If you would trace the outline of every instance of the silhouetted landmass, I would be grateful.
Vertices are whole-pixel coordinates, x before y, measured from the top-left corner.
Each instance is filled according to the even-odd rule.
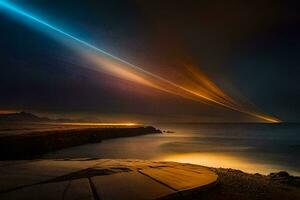
[[[21,159],[30,158],[46,153],[64,148],[90,143],[96,143],[106,139],[135,136],[156,133],[161,133],[161,131],[153,127],[137,127],[115,128],[84,128],[68,130],[55,130],[38,132],[15,135],[7,135],[0,137],[0,160]]]
[[[0,114],[0,122],[11,121],[16,121],[33,122],[42,122],[51,121],[51,119],[43,117],[39,117],[33,114],[25,112],[18,112],[18,113]]]
[[[4,114],[0,114],[0,122],[72,122],[75,120],[63,118],[56,119],[53,119],[45,117],[41,117],[31,113],[22,111],[20,112]]]

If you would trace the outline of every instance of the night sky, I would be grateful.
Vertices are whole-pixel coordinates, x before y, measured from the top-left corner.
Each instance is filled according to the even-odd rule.
[[[181,74],[180,67],[183,63],[191,63],[208,76],[211,80],[228,94],[236,99],[245,99],[254,104],[261,110],[284,121],[299,122],[300,116],[300,66],[300,22],[299,7],[295,1],[199,1],[133,1],[118,0],[79,1],[21,0],[11,2],[86,41],[114,55],[154,73],[166,77],[179,78]],[[83,59],[71,46],[52,36],[46,30],[27,20],[21,20],[0,8],[0,109],[11,109],[32,111],[37,113],[58,114],[81,114],[93,116],[134,116],[142,120],[197,121],[249,121],[254,120],[242,114],[219,106],[197,102],[103,73],[87,68],[90,64],[89,60]]]

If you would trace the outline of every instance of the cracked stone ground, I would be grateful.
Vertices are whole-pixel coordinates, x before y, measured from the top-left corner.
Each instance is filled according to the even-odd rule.
[[[206,190],[217,182],[218,176],[213,172],[207,168],[195,165],[175,163],[176,162],[159,162],[142,160],[92,159],[75,159],[71,160],[44,160],[22,161],[4,161],[0,162],[0,172],[1,176],[0,185],[0,199],[6,200],[11,199],[41,199],[45,200],[52,199],[78,199],[82,200],[87,199],[101,200],[158,199],[168,198],[175,199],[184,196],[196,191]]]

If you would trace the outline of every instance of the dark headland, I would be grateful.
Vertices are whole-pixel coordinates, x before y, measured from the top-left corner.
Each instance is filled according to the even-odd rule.
[[[110,128],[81,128],[69,130],[64,130],[48,131],[29,133],[17,135],[7,136],[0,136],[0,159],[4,160],[13,159],[20,159],[29,158],[53,151],[74,146],[81,145],[89,143],[97,143],[102,141],[102,140],[115,138],[136,136],[141,135],[157,133],[160,133],[160,130],[150,126],[146,127],[142,127]]]
[[[20,112],[21,113],[9,114],[0,116],[0,160],[29,159],[35,158],[43,154],[53,151],[74,146],[90,143],[97,143],[102,141],[102,140],[115,138],[136,136],[148,134],[161,133],[161,131],[151,126],[141,126],[137,125],[131,126],[95,126],[82,126],[66,125],[57,123],[57,120],[53,120],[46,118],[41,118],[30,113]]]

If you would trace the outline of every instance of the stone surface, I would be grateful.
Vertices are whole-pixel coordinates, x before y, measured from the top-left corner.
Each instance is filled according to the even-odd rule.
[[[92,177],[92,181],[96,189],[98,196],[100,196],[100,199],[107,200],[115,200],[119,199],[126,200],[132,200],[155,199],[174,194],[175,191],[165,186],[160,184],[153,180],[135,171],[136,172],[129,172],[113,174],[114,175],[100,176]]]
[[[150,167],[158,167],[171,166],[174,164],[171,162],[162,162],[145,160],[129,159],[102,159],[101,158],[102,162],[98,162],[100,163],[95,166],[98,168],[127,168],[131,170],[136,170],[145,168]]]
[[[14,191],[9,192],[4,194],[0,196],[1,200],[32,200],[36,199],[45,200],[94,200],[89,184],[88,179],[79,179],[77,180],[51,183],[41,184],[29,187],[27,187]]]
[[[8,171],[1,169],[0,170],[0,177],[1,175],[0,182],[0,193],[6,191],[16,188],[28,185],[36,184],[50,179],[53,177],[45,176],[41,176],[29,174],[24,173],[16,171],[17,172],[12,171]]]
[[[22,162],[16,161],[15,164],[11,161],[4,165],[0,166],[0,172],[1,176],[0,183],[0,192],[6,191],[12,189],[22,186],[25,186],[35,184],[42,182],[61,176],[74,172],[95,166],[99,161],[99,160],[74,161],[73,160],[69,161],[57,160],[36,160],[38,161]]]
[[[181,168],[167,167],[163,167],[159,168],[149,168],[141,170],[139,171],[146,175],[172,188],[177,191],[190,190],[190,189],[199,188],[203,186],[209,185],[217,181],[217,175],[205,168],[204,167],[201,171],[199,168],[198,173],[193,171],[187,170],[183,170],[181,166]]]
[[[69,185],[66,191],[65,191],[63,200],[94,200],[94,197],[88,179],[78,179],[76,180],[70,181]]]
[[[5,170],[10,171],[21,172],[25,172],[28,174],[44,176],[50,176],[55,177],[64,175],[69,173],[87,168],[92,167],[98,163],[98,162],[94,160],[88,161],[78,161],[50,160],[39,160],[35,161],[24,163],[13,165],[9,165],[5,167]]]
[[[173,197],[182,195],[190,191],[205,189],[217,182],[217,175],[208,169],[200,166],[170,162],[163,162],[140,160],[118,159],[92,159],[80,158],[82,159],[60,160],[35,160],[18,162],[9,161],[0,165],[0,199],[41,199],[46,200],[55,199],[90,199],[113,200],[120,199],[124,200],[131,199],[139,200],[148,199],[157,199],[163,197]]]

